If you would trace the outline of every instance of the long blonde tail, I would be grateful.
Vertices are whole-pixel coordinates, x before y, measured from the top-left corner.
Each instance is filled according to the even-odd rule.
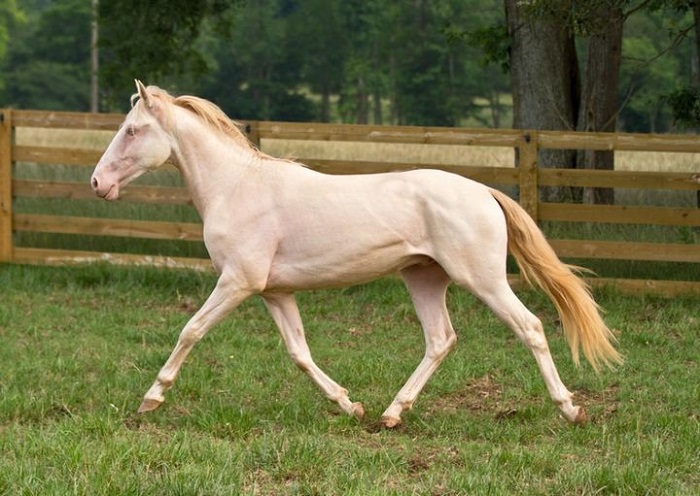
[[[561,262],[535,222],[519,204],[501,192],[491,189],[491,194],[500,205],[506,218],[508,241],[508,249],[517,262],[524,277],[530,284],[535,283],[547,293],[557,308],[574,363],[579,365],[579,349],[582,349],[584,355],[593,368],[598,372],[601,364],[612,367],[614,363],[622,363],[623,358],[612,345],[616,338],[601,318],[598,304],[594,301],[589,288],[585,281],[576,275],[582,269]]]

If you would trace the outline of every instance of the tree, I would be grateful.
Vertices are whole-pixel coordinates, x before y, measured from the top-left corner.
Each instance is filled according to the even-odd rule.
[[[11,28],[15,25],[23,22],[25,18],[23,13],[17,5],[16,0],[0,0],[0,67],[1,67],[6,58],[8,45],[10,38],[10,34]],[[0,91],[3,89],[5,81],[0,75]]]
[[[568,26],[552,16],[543,16],[527,10],[518,0],[505,0],[507,31],[511,41],[509,56],[509,63],[513,101],[513,127],[523,129],[556,130],[571,130],[575,128],[578,118],[578,103],[580,99],[580,84],[577,55],[573,33]],[[575,150],[542,150],[538,158],[539,164],[546,167],[574,168],[576,159]],[[543,193],[546,200],[558,199],[563,193],[557,188],[548,188]]]
[[[478,93],[477,77],[469,72],[468,55],[472,55],[464,42],[450,37],[444,27],[452,24],[466,24],[473,13],[472,3],[459,0],[440,2],[431,2],[427,0],[418,0],[397,10],[397,17],[393,24],[403,27],[397,31],[392,50],[395,54],[395,63],[391,74],[398,124],[444,126],[457,126],[465,115],[476,109],[474,101]]]
[[[591,0],[585,3],[553,0],[535,0],[528,2],[505,0],[506,15],[512,42],[510,57],[511,76],[514,98],[514,114],[518,117],[515,127],[531,127],[535,129],[576,129],[581,131],[602,132],[615,130],[619,108],[617,99],[619,74],[621,62],[623,25],[626,18],[648,2],[628,0]],[[613,152],[585,150],[574,155],[569,152],[543,152],[539,158],[542,166],[574,167],[598,169],[612,169],[614,165]],[[587,201],[609,203],[614,201],[613,190],[598,188],[584,192]],[[584,63],[580,65],[576,49],[576,39],[580,39]],[[561,197],[562,191],[549,189],[548,193],[553,199]]]
[[[12,43],[8,52],[6,86],[3,97],[13,105],[26,108],[42,108],[60,110],[76,110],[87,111],[89,107],[88,89],[89,85],[89,31],[90,5],[83,0],[58,0],[47,5],[34,15],[26,28],[12,30]]]
[[[659,9],[670,9],[682,12],[692,12],[692,23],[677,30],[676,36],[679,39],[694,33],[694,55],[692,65],[694,69],[690,81],[682,87],[668,93],[664,99],[670,106],[676,122],[682,127],[700,127],[700,0],[658,0],[658,5],[654,6]]]
[[[17,5],[16,0],[0,0],[0,61],[4,58],[6,54],[7,45],[9,40],[9,33],[12,24],[19,22],[25,17]]]
[[[216,60],[217,69],[208,79],[203,95],[219,103],[223,109],[233,116],[244,119],[277,120],[313,120],[316,113],[312,103],[301,90],[301,75],[304,65],[303,59],[311,55],[300,51],[296,45],[298,41],[290,34],[289,19],[295,15],[298,4],[285,0],[250,0],[238,11],[235,19],[236,27],[229,42],[219,44]]]
[[[196,43],[206,20],[210,20],[218,31],[219,36],[226,37],[231,32],[232,12],[243,0],[151,0],[147,1],[133,0],[110,0],[100,2],[100,18],[101,78],[103,82],[104,96],[110,108],[118,107],[124,99],[122,93],[128,92],[133,86],[133,78],[139,78],[145,81],[161,79],[165,76],[180,75],[188,72],[199,73],[208,71],[207,59]]]
[[[680,12],[664,12],[646,11],[629,18],[625,24],[625,35],[623,39],[623,63],[621,67],[618,99],[622,106],[619,114],[618,127],[626,131],[639,132],[666,132],[672,127],[672,116],[670,110],[664,101],[664,95],[690,82],[692,48],[690,43],[685,43],[673,34],[677,26],[686,26],[688,15]]]
[[[289,18],[287,45],[294,54],[292,58],[300,63],[300,77],[308,86],[310,91],[321,96],[318,114],[314,117],[321,122],[331,122],[331,96],[341,92],[345,75],[345,66],[350,47],[343,15],[342,3],[325,0],[299,0],[298,7]],[[325,47],[333,49],[322,49]]]
[[[622,35],[625,16],[621,6],[624,1],[612,1],[602,0],[579,21],[579,27],[587,39],[586,60],[576,129],[580,131],[595,132],[615,132],[617,116],[619,109],[617,99],[622,50]],[[614,151],[582,150],[577,153],[577,168],[614,170]],[[614,203],[614,190],[610,188],[585,188],[584,199],[587,203]]]

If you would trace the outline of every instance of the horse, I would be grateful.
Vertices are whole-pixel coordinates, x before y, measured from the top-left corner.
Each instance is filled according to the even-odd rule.
[[[118,199],[121,187],[145,173],[168,163],[180,170],[203,225],[203,238],[218,279],[210,296],[182,329],[174,349],[143,398],[138,413],[153,411],[162,405],[165,392],[171,388],[187,355],[209,330],[248,297],[259,295],[280,331],[291,359],[343,412],[361,419],[365,414],[363,403],[351,401],[347,391],[320,369],[312,358],[295,298],[296,291],[356,285],[397,272],[408,290],[425,337],[425,355],[379,419],[387,429],[401,424],[401,414],[412,407],[421,390],[455,344],[456,337],[446,305],[446,290],[451,283],[468,290],[488,306],[532,353],[553,402],[570,423],[586,422],[585,408],[573,404],[573,396],[561,380],[550,353],[542,322],[516,297],[507,280],[506,259],[510,251],[526,278],[546,292],[557,308],[574,363],[578,366],[580,349],[594,370],[623,362],[614,345],[616,338],[601,318],[600,310],[578,268],[561,262],[533,219],[508,195],[463,177],[435,169],[339,176],[317,172],[291,160],[274,158],[257,149],[216,104],[195,96],[173,96],[163,89],[136,81],[136,92],[131,98],[131,109],[95,168],[89,183],[97,196],[109,201]]]

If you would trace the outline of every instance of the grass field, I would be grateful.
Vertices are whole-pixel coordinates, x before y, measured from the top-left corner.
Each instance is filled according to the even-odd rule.
[[[543,319],[561,376],[593,418],[587,426],[567,425],[548,398],[533,359],[521,344],[473,298],[461,291],[450,291],[450,307],[460,340],[396,431],[379,430],[376,420],[423,355],[422,335],[402,286],[395,278],[353,288],[300,294],[299,302],[316,362],[366,406],[367,420],[360,422],[341,414],[289,360],[280,338],[259,300],[251,299],[214,329],[195,349],[161,410],[141,417],[134,412],[174,344],[181,327],[208,295],[214,283],[212,274],[96,266],[77,268],[0,266],[0,495],[233,495],[303,495],[613,494],[696,495],[700,490],[700,366],[698,360],[700,329],[696,298],[625,297],[607,289],[597,295],[628,359],[617,371],[595,375],[588,367],[574,368],[549,301],[533,291],[520,294],[528,306]]]

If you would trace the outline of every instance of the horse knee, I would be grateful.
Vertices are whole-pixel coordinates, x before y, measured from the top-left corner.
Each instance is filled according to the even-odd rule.
[[[199,328],[193,327],[189,327],[182,331],[179,337],[179,343],[183,346],[187,348],[193,347],[197,343],[202,339],[205,333]]]
[[[428,341],[428,344],[426,348],[426,356],[434,360],[442,360],[451,350],[455,346],[457,338],[456,334],[451,327],[446,329],[443,337],[439,340],[432,339]]]
[[[306,373],[311,369],[312,365],[312,361],[310,355],[306,353],[298,351],[290,351],[289,354],[292,361],[299,369]]]

